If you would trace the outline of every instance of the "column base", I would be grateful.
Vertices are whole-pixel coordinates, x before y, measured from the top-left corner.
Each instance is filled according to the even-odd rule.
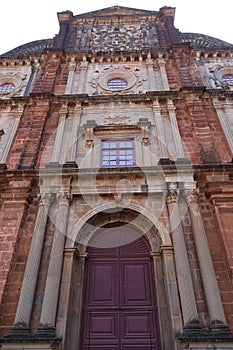
[[[63,168],[76,168],[77,170],[78,166],[77,163],[74,161],[69,161],[63,164]]]
[[[191,161],[189,159],[185,158],[177,158],[175,162],[175,164],[183,165],[187,164],[185,165],[191,165]]]
[[[158,162],[158,165],[174,165],[175,163],[175,161],[168,158],[160,158]]]
[[[69,168],[78,169],[78,166],[76,162],[72,161],[73,162],[67,162],[63,164],[56,162],[52,162],[48,163],[45,167],[49,169],[64,169]]]
[[[62,169],[63,166],[64,165],[57,162],[51,162],[47,164],[46,163],[45,168],[58,169]]]
[[[193,334],[198,332],[199,334],[204,328],[203,324],[201,324],[199,320],[193,320],[191,321],[187,324],[184,326],[184,332],[191,333]]]
[[[55,327],[48,325],[39,325],[39,326],[35,335],[37,338],[38,339],[46,339],[55,340],[56,338],[56,334]]]
[[[1,163],[0,166],[0,172],[2,170],[6,170],[7,168],[6,164],[5,163]]]
[[[27,324],[23,323],[18,323],[16,324],[15,324],[10,333],[3,338],[3,340],[8,341],[23,340],[32,339],[33,335],[30,331],[29,327]]]
[[[227,325],[220,321],[216,320],[217,321],[212,321],[210,325],[209,330],[211,336],[216,339],[223,339],[224,341],[228,339],[230,340],[228,341],[233,341],[233,333],[232,333]]]
[[[51,326],[44,325],[40,325],[36,333],[32,333],[29,328],[27,324],[16,324],[9,334],[4,337],[0,340],[0,344],[14,344],[18,346],[17,344],[27,344],[23,347],[26,349],[49,349],[53,348],[53,345],[59,343],[59,339],[57,337],[55,332],[55,328]],[[29,344],[38,344],[38,343],[42,344],[38,347],[38,345],[34,345],[30,348]],[[2,345],[2,349],[3,348],[7,349],[8,347]],[[19,347],[9,347],[11,348],[19,349]]]
[[[209,327],[204,327],[198,320],[194,320],[187,324],[184,328],[184,332],[178,336],[178,339],[182,342],[193,342],[198,343],[202,342],[204,343],[211,342],[224,343],[229,342],[233,342],[233,334],[230,330],[227,325],[219,321],[213,321]]]

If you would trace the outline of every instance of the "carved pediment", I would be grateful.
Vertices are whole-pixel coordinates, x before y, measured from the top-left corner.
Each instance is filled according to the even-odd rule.
[[[151,11],[138,9],[125,7],[124,7],[116,5],[111,7],[110,7],[95,11],[86,13],[76,16],[77,17],[88,17],[105,16],[124,15],[145,15],[152,14],[156,15],[158,13],[155,11]]]

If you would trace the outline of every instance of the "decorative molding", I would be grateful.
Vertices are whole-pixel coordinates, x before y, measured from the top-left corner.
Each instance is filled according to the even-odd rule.
[[[127,125],[132,124],[130,117],[121,115],[122,114],[117,114],[113,115],[108,115],[104,120],[103,124],[106,125]]]

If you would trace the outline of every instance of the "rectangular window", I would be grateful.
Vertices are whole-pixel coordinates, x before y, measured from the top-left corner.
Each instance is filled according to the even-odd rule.
[[[106,167],[115,167],[134,166],[135,164],[135,155],[134,140],[103,140],[102,142],[101,153],[101,166]]]

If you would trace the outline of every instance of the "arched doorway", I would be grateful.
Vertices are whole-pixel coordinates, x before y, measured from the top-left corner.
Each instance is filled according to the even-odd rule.
[[[127,225],[121,225],[120,223],[111,227],[106,227],[98,231],[92,241],[88,249],[88,258],[86,263],[83,296],[83,302],[80,350],[92,350],[96,349],[107,350],[145,350],[149,349],[160,350],[159,332],[155,290],[155,286],[152,262],[150,256],[150,248],[146,238],[142,236],[140,232],[131,226]]]

